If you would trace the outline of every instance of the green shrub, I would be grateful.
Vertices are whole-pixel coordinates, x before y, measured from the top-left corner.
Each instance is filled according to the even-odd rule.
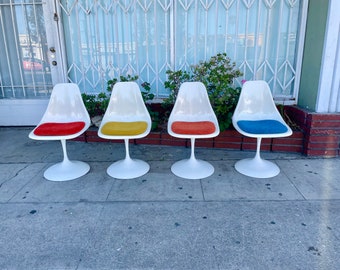
[[[138,75],[133,76],[129,75],[127,76],[120,76],[119,79],[115,78],[108,80],[107,85],[107,92],[102,92],[96,95],[94,94],[87,94],[83,93],[82,96],[85,106],[89,113],[90,117],[99,116],[104,115],[109,103],[111,93],[114,85],[119,81],[123,82],[130,81],[134,81],[138,80]],[[159,113],[153,111],[150,105],[150,101],[152,101],[154,97],[154,94],[150,93],[151,89],[149,82],[145,82],[141,84],[142,88],[141,93],[152,120],[152,130],[157,129],[158,124],[159,120],[158,119]]]
[[[85,106],[90,116],[90,117],[99,116],[104,114],[109,102],[109,97],[106,93],[102,92],[97,95],[93,94],[88,94],[82,93],[82,98]]]
[[[111,93],[112,89],[116,82],[120,81],[121,82],[134,81],[138,80],[138,76],[136,74],[135,76],[127,75],[126,77],[124,76],[120,76],[118,81],[117,77],[110,80],[108,80],[107,85],[107,91]]]
[[[82,95],[83,101],[88,112],[90,116],[91,117],[104,115],[105,112],[108,106],[112,89],[115,83],[119,81],[117,78],[116,78],[109,80],[107,83],[107,92],[102,92],[98,94],[89,94],[83,93]],[[138,76],[132,76],[128,75],[127,77],[121,76],[119,77],[120,81],[134,81],[138,79]]]
[[[183,71],[173,71],[169,70],[167,71],[168,79],[165,83],[165,88],[169,89],[170,92],[169,97],[164,100],[164,107],[167,109],[171,109],[176,99],[180,85],[184,82],[189,81],[199,81],[205,84],[212,107],[218,119],[221,131],[222,131],[230,127],[232,115],[236,107],[241,89],[240,87],[233,87],[233,82],[235,78],[242,76],[241,71],[235,68],[235,63],[232,62],[226,53],[220,53],[212,57],[207,61],[201,61],[199,64],[191,66],[191,72]],[[166,113],[164,117],[169,117]]]
[[[169,96],[165,99],[163,101],[163,105],[166,106],[171,106],[175,103],[180,85],[184,82],[191,81],[192,76],[189,72],[180,70],[176,71],[167,70],[166,73],[168,77],[168,79],[164,84],[165,88],[170,90]]]
[[[159,112],[155,111],[153,111],[151,105],[150,100],[151,102],[154,98],[154,94],[150,93],[151,89],[150,84],[151,83],[145,82],[141,84],[141,85],[143,89],[141,92],[144,101],[147,109],[150,115],[152,121],[152,125],[151,130],[155,130],[158,128],[159,122]]]
[[[161,126],[165,127],[176,99],[180,85],[184,82],[191,81],[201,81],[206,86],[210,101],[219,122],[221,132],[230,127],[233,112],[237,104],[241,88],[232,86],[235,78],[242,76],[242,72],[235,68],[235,63],[232,62],[226,53],[220,53],[206,61],[201,61],[199,64],[191,66],[191,72],[179,70],[177,71],[167,70],[167,80],[164,84],[165,88],[169,90],[169,96],[163,100],[162,106],[163,108],[161,115],[158,111],[153,111],[150,101],[154,100],[154,94],[152,94],[150,84],[147,82],[142,83],[142,96],[151,117],[153,123],[152,130],[156,130]],[[82,94],[85,105],[91,117],[104,114],[109,102],[110,94],[115,83],[119,81],[137,81],[138,75],[133,76],[129,75],[125,77],[122,76],[112,79],[107,82],[107,93],[103,92],[97,95],[89,94]]]

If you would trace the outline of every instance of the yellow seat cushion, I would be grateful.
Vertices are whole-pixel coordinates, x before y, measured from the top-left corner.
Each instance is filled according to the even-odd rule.
[[[138,135],[144,133],[147,129],[147,122],[141,121],[136,121],[134,122],[109,122],[105,123],[101,129],[101,132],[106,135],[121,136],[129,136]]]

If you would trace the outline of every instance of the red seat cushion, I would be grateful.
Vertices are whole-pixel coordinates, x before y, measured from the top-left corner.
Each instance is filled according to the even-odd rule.
[[[58,123],[51,122],[49,123],[45,123],[40,125],[34,130],[34,134],[38,136],[62,136],[71,135],[80,132],[85,126],[85,122],[79,121],[78,122]]]
[[[178,134],[195,135],[206,135],[214,133],[216,129],[214,123],[209,121],[199,121],[195,122],[179,121],[175,121],[171,126],[171,128],[173,132]]]

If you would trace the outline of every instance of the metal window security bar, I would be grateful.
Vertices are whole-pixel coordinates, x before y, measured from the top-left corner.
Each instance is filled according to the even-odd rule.
[[[39,1],[18,1],[2,0],[0,3],[0,93],[0,99],[34,99],[45,98],[49,96],[52,83],[49,65],[47,59],[47,48],[46,33],[42,8],[43,2]]]
[[[142,0],[107,1],[103,0],[92,1],[84,0],[59,0],[65,38],[68,69],[67,74],[70,81],[77,83],[84,92],[93,93],[105,91],[107,80],[122,75],[138,75],[141,82],[148,81],[157,97],[162,97],[168,94],[163,84],[166,79],[166,70],[190,69],[190,66],[221,52],[225,52],[245,75],[234,83],[241,86],[241,80],[264,79],[269,83],[275,98],[285,100],[294,103],[297,93],[304,32],[304,17],[307,0]]]

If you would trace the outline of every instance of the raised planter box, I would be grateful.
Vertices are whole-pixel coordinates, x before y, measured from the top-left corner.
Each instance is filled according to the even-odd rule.
[[[300,153],[309,156],[336,157],[340,155],[340,114],[318,114],[304,110],[295,106],[286,106],[285,110],[287,114],[301,129],[297,131],[294,131],[292,136],[283,138],[263,139],[261,145],[261,151],[285,152]],[[221,132],[217,137],[209,139],[196,139],[196,147],[221,148],[233,150],[256,150],[256,139],[250,138],[243,136],[233,129]],[[144,138],[131,140],[131,143],[140,144],[162,145],[190,147],[190,140],[175,138],[164,132],[152,132]],[[107,140],[98,137],[96,128],[90,128],[81,136],[75,139],[76,141],[93,142],[103,142],[122,143],[122,140]]]
[[[296,106],[286,106],[285,109],[287,113],[299,126],[303,132],[304,136],[303,150],[302,153],[308,156],[337,157],[340,155],[340,113],[320,113],[310,112],[306,110],[300,108]]]
[[[218,137],[207,139],[197,139],[195,142],[196,147],[219,148],[234,150],[256,150],[256,139],[250,138],[243,136],[236,131],[232,129],[221,132]],[[261,150],[264,151],[269,151],[292,152],[302,153],[303,141],[303,135],[302,131],[295,131],[291,137],[276,139],[262,139]],[[190,147],[190,140],[177,138],[171,136],[165,132],[152,132],[145,137],[131,141],[131,143],[138,144],[164,145]],[[108,140],[98,137],[96,128],[91,128],[85,132],[86,133],[73,140],[88,142],[101,142],[122,143],[124,140]]]

